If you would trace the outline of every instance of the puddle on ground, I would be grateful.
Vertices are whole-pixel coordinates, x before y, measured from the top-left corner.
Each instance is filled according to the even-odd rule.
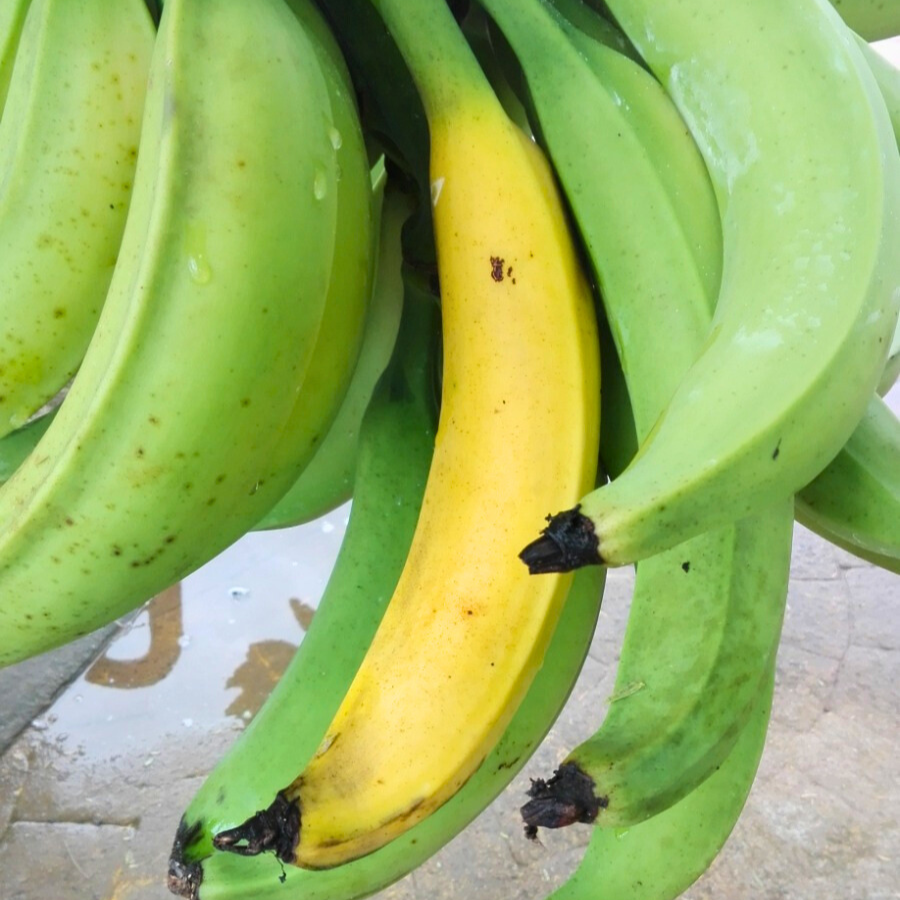
[[[166,737],[220,729],[230,724],[239,727],[255,714],[289,662],[311,621],[343,538],[349,511],[347,504],[321,520],[291,529],[247,535],[215,559],[177,585],[155,598],[85,671],[54,704],[50,713],[33,724],[48,743],[68,745],[86,760],[106,760],[134,752],[146,753]]]

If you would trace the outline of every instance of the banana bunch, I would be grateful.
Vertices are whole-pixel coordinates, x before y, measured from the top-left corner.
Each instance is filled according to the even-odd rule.
[[[137,606],[203,563],[255,525],[296,480],[340,406],[358,354],[371,282],[375,216],[369,163],[346,69],[325,23],[309,3],[270,0],[238,5],[219,0],[168,0],[156,35],[142,0],[111,5],[93,0],[32,0],[21,31],[0,133],[3,174],[0,208],[5,308],[0,369],[11,426],[33,413],[77,369],[77,374],[53,418],[6,436],[14,468],[0,490],[0,516],[6,522],[0,552],[0,664],[6,665],[92,630]]]
[[[668,900],[687,888],[708,866],[737,820],[761,758],[771,706],[795,519],[871,562],[900,574],[900,420],[884,398],[900,372],[900,75],[864,42],[900,31],[896,8],[867,0],[694,0],[472,0],[166,0],[156,25],[143,0],[8,0],[0,12],[0,514],[0,667],[39,653],[114,620],[195,569],[248,531],[305,523],[353,498],[346,538],[310,631],[271,697],[182,812],[168,865],[169,890],[192,900],[365,897],[411,871],[479,814],[524,766],[559,714],[581,668],[598,618],[606,566],[637,565],[634,592],[609,711],[551,775],[535,777],[521,811],[525,836],[582,822],[593,830],[581,867],[553,897]]]

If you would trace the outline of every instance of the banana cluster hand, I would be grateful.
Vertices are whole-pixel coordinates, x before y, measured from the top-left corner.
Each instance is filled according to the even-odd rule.
[[[0,11],[0,564],[0,666],[16,662],[105,624],[173,584],[248,531],[305,523],[353,497],[346,539],[313,625],[274,693],[183,812],[169,861],[168,888],[193,900],[353,900],[404,876],[466,826],[523,767],[558,715],[580,671],[599,613],[606,565],[638,564],[613,701],[593,734],[531,788],[522,812],[526,835],[583,822],[595,829],[582,864],[556,899],[670,900],[702,874],[732,829],[755,776],[769,719],[795,519],[871,562],[900,574],[900,422],[883,396],[900,372],[900,75],[864,42],[900,31],[895,5],[859,0],[694,0],[485,0],[470,6],[436,0],[166,0],[156,29],[143,0],[8,0]]]

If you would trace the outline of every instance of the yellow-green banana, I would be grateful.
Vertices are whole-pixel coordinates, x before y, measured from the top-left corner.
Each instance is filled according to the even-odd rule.
[[[533,572],[566,570],[586,564],[619,565],[651,556],[697,534],[755,512],[799,490],[833,458],[855,427],[880,377],[900,305],[900,160],[882,98],[855,41],[825,0],[736,0],[725,5],[707,0],[688,5],[658,0],[609,0],[608,7],[681,110],[711,173],[723,224],[723,277],[709,338],[631,466],[621,477],[585,497],[577,507],[558,515],[522,555]]]
[[[717,207],[703,163],[678,114],[654,78],[633,61],[567,25],[542,0],[482,0],[513,48],[523,70],[536,130],[553,163],[590,256],[628,387],[639,439],[645,440],[652,424],[704,344],[716,294],[720,249]],[[679,547],[640,562],[617,677],[615,699],[599,731],[571,753],[551,781],[536,781],[522,815],[531,834],[540,826],[559,827],[577,821],[622,826],[641,821],[671,806],[703,781],[726,758],[746,722],[778,640],[786,595],[793,515],[787,500],[758,516],[693,538]]]
[[[367,311],[361,348],[347,391],[335,418],[311,459],[289,490],[254,528],[259,529],[279,528],[303,523],[319,517],[350,498],[353,488],[362,420],[376,384],[387,365],[398,334],[403,303],[401,268],[400,230],[409,213],[409,202],[400,192],[391,192],[381,208],[385,177],[384,165],[382,160],[373,172],[376,217],[381,233],[372,293]]]
[[[0,435],[19,427],[64,385],[79,366],[101,311],[113,271],[130,201],[154,30],[144,0],[32,0],[24,23],[0,126],[0,431]]]
[[[15,57],[22,29],[30,0],[7,0],[0,8],[0,111],[2,111],[6,97]]]
[[[133,196],[118,261],[99,323],[73,385],[44,437],[0,493],[0,665],[8,664],[92,630],[137,605],[210,558],[251,527],[291,483],[265,477],[274,452],[280,452],[313,351],[325,303],[335,235],[338,170],[326,80],[309,38],[283,0],[167,0],[154,50]]]
[[[381,0],[376,5],[400,47],[420,88],[429,120],[435,232],[441,288],[444,353],[440,424],[421,513],[405,567],[378,631],[343,702],[310,764],[278,795],[274,806],[293,810],[298,829],[275,850],[282,859],[310,868],[328,868],[370,853],[432,814],[471,777],[503,732],[541,664],[571,581],[565,578],[531,579],[515,559],[516,540],[527,531],[528,516],[545,507],[550,497],[570,495],[594,479],[597,453],[598,361],[594,311],[551,174],[543,155],[505,116],[443,0]],[[548,448],[547,435],[568,435]]]

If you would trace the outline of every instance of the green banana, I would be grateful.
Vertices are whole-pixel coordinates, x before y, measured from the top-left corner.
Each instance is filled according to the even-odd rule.
[[[399,192],[392,192],[382,213],[381,207],[385,176],[384,164],[380,162],[375,179],[375,201],[376,221],[380,221],[381,235],[372,293],[367,313],[359,356],[343,401],[333,422],[315,453],[291,488],[254,528],[259,530],[286,527],[315,519],[349,499],[352,493],[359,449],[361,423],[377,382],[388,363],[398,334],[403,296],[400,266],[400,229],[408,214],[408,202]]]
[[[798,493],[795,502],[796,519],[823,537],[859,556],[900,574],[900,420],[885,402],[877,396],[871,400],[862,420],[841,452],[811,483]]]
[[[437,309],[430,297],[409,296],[394,358],[373,396],[361,427],[357,484],[346,536],[317,613],[291,664],[264,707],[201,788],[185,812],[172,855],[173,887],[199,881],[198,862],[213,853],[212,834],[243,821],[263,800],[286,784],[315,750],[372,637],[404,563],[418,515],[432,453],[436,423],[432,385],[436,339]],[[410,209],[404,197],[388,195],[384,261],[394,270],[391,282],[400,280],[399,228]],[[264,754],[266,766],[257,764]]]
[[[570,26],[540,0],[482,0],[514,51],[525,76],[536,131],[553,163],[589,254],[628,387],[639,439],[644,439],[690,363],[702,350],[716,294],[719,250],[717,209],[706,171],[686,129],[656,80],[634,62]],[[599,732],[573,751],[551,781],[536,780],[522,814],[530,835],[540,826],[559,827],[577,821],[619,826],[631,825],[663,811],[694,789],[726,758],[745,724],[778,640],[786,595],[793,518],[790,502],[784,501],[754,517],[703,535],[640,563],[616,683],[617,695]]]
[[[32,0],[23,26],[0,125],[0,319],[0,435],[20,427],[68,381],[80,363],[100,313],[113,270],[129,207],[154,29],[143,0],[125,0],[112,4],[105,0]],[[23,4],[13,4],[2,15],[21,15]]]
[[[55,410],[30,421],[15,431],[7,434],[0,438],[0,484],[7,482],[30,454],[51,423],[55,415]]]
[[[2,111],[6,98],[16,53],[22,29],[29,5],[30,0],[7,0],[0,9],[0,111]]]
[[[725,5],[707,0],[688,5],[656,0],[612,0],[607,5],[682,112],[711,172],[723,224],[724,275],[709,338],[626,473],[585,497],[576,508],[557,515],[521,556],[533,572],[565,570],[592,563],[619,565],[658,553],[706,530],[750,514],[802,488],[835,456],[858,422],[881,374],[900,304],[900,216],[900,160],[881,97],[856,44],[824,0],[739,0]]]
[[[598,897],[608,900],[674,900],[703,874],[726,841],[739,817],[753,783],[763,750],[772,702],[773,678],[770,672],[754,701],[751,714],[736,744],[722,764],[708,778],[674,806],[646,821],[626,829],[595,828],[582,860],[570,879],[550,896],[547,900],[593,900]]]
[[[91,630],[141,603],[213,556],[250,528],[289,486],[290,480],[263,477],[290,424],[322,318],[334,246],[338,173],[326,81],[308,37],[283,0],[167,0],[154,50],[133,196],[118,261],[97,329],[67,397],[42,440],[0,492],[0,665],[7,665]]]
[[[337,206],[335,239],[331,257],[331,269],[324,312],[303,386],[282,440],[277,445],[260,481],[292,485],[302,473],[317,451],[344,399],[359,353],[375,265],[377,233],[372,196],[370,166],[355,103],[354,90],[342,56],[327,23],[310,0],[286,0],[313,46],[326,81],[333,122],[327,132],[337,157]]]
[[[900,34],[900,7],[895,0],[829,0],[848,26],[867,41],[874,41],[888,38]]]

